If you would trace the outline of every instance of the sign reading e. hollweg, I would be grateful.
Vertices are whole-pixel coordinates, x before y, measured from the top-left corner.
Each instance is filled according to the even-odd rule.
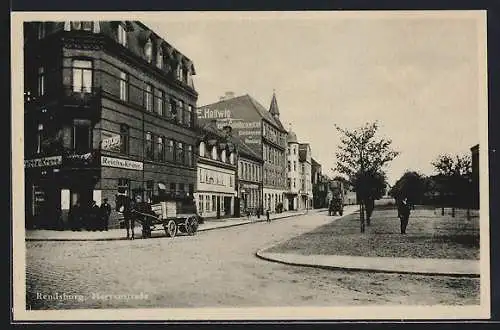
[[[144,163],[135,161],[117,158],[102,156],[101,157],[101,166],[114,167],[128,169],[139,170],[143,170],[143,164]]]
[[[62,156],[50,156],[52,157],[47,157],[35,159],[31,159],[25,160],[25,167],[28,168],[42,167],[57,166],[62,164]]]

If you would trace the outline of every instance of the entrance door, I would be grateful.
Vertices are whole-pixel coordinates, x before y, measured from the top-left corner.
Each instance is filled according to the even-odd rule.
[[[224,197],[224,214],[226,215],[230,215],[231,211],[231,197]]]
[[[293,203],[294,205],[293,200],[293,198],[288,198],[288,209],[290,210],[294,210],[294,206]]]
[[[217,218],[220,218],[221,214],[221,210],[220,203],[221,203],[220,196],[217,196],[216,199],[216,204]]]

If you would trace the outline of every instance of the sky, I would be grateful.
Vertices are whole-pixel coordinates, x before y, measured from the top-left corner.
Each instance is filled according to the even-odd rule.
[[[424,174],[433,174],[432,162],[440,153],[469,154],[471,147],[479,142],[480,82],[481,84],[479,49],[481,45],[477,20],[465,15],[452,18],[429,13],[417,15],[366,13],[354,15],[342,12],[313,14],[295,12],[281,13],[233,13],[213,15],[206,13],[190,13],[161,15],[140,20],[192,60],[196,69],[195,86],[199,94],[197,106],[215,103],[227,90],[239,95],[249,94],[268,108],[275,89],[283,125],[295,131],[300,142],[311,144],[313,157],[322,165],[324,174],[332,175],[336,162],[335,153],[340,137],[334,128],[334,123],[350,130],[377,119],[380,125],[379,136],[393,139],[393,148],[401,153],[385,170],[391,185],[407,170],[416,170]]]

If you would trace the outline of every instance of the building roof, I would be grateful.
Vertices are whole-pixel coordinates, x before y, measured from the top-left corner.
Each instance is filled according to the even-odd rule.
[[[270,114],[274,116],[278,116],[280,115],[275,92],[273,90],[273,94],[269,110]]]
[[[321,164],[317,162],[314,158],[311,157],[311,164],[314,166],[321,166]]]
[[[267,109],[263,106],[256,100],[248,94],[243,95],[235,97],[221,100],[217,102],[199,107],[199,109],[210,108],[224,107],[231,108],[237,112],[239,108],[241,111],[247,111],[250,109],[256,112],[259,116],[272,124],[283,131],[285,131],[279,119],[273,117]]]
[[[299,161],[302,162],[307,161],[307,157],[309,146],[309,144],[307,143],[300,143],[299,146]]]

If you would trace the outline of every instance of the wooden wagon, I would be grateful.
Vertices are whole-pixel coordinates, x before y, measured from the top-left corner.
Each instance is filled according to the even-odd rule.
[[[194,235],[197,231],[199,222],[198,221],[198,216],[195,211],[183,208],[181,203],[174,201],[163,201],[151,205],[152,213],[145,213],[134,211],[144,217],[142,222],[143,226],[143,237],[149,237],[152,231],[164,230],[167,237],[174,237],[179,233],[184,233],[188,235]]]

